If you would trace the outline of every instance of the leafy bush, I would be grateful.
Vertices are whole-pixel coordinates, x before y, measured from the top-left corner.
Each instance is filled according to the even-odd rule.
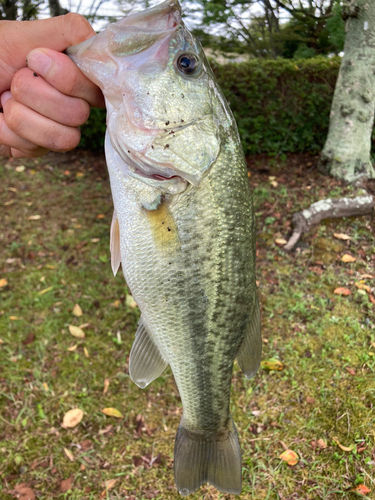
[[[330,108],[340,62],[339,58],[330,59],[321,57],[302,60],[279,59],[275,60],[254,59],[246,62],[221,65],[211,61],[214,72],[236,118],[245,154],[262,153],[275,154],[289,152],[319,152],[323,147],[328,131]],[[94,150],[102,147],[104,141],[105,123],[105,112],[101,110],[93,110],[89,120],[82,128],[81,148]]]

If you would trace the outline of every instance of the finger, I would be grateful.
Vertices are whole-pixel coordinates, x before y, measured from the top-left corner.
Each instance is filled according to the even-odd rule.
[[[64,95],[48,83],[36,73],[27,68],[23,68],[16,73],[12,81],[11,90],[14,99],[18,102],[32,109],[42,115],[59,123],[73,127],[79,126],[86,122],[90,113],[90,106],[85,100]]]
[[[97,86],[84,76],[84,75],[67,55],[45,48],[41,48],[31,51],[27,56],[27,64],[29,68],[41,76],[51,85],[63,94],[84,99],[93,106],[98,107],[104,107],[104,99],[101,91]]]
[[[22,151],[24,156],[31,157],[40,155],[45,153],[47,151],[39,146],[28,141],[14,133],[7,125],[5,121],[4,114],[0,112],[0,154],[8,156],[12,156],[12,148]],[[5,92],[1,97],[2,106],[5,102],[7,96],[4,96]]]
[[[26,55],[32,50],[38,47],[45,46],[57,51],[62,52],[68,47],[82,42],[95,35],[95,32],[87,20],[81,15],[74,13],[70,13],[64,16],[53,17],[48,19],[24,22],[14,21],[2,21],[2,28],[1,33],[2,39],[6,41],[1,47],[2,50],[1,55],[4,65],[3,70],[3,74],[0,74],[0,93],[9,89],[8,83],[15,72],[25,66]]]
[[[61,152],[69,151],[77,146],[80,140],[80,131],[76,128],[60,124],[49,119],[18,102],[11,96],[10,92],[4,92],[1,97],[2,105],[4,112],[3,116],[7,127],[17,135],[32,143],[51,150]],[[4,97],[6,93],[6,100]]]

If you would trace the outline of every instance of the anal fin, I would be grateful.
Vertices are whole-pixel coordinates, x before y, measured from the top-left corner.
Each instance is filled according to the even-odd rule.
[[[120,239],[120,235],[119,224],[116,212],[114,209],[113,215],[110,232],[110,243],[111,261],[111,265],[114,276],[116,276],[118,270],[121,262]]]
[[[258,370],[260,365],[262,349],[261,329],[260,312],[258,298],[256,299],[251,317],[246,327],[245,335],[236,356],[238,363],[246,378],[250,378],[254,377]]]
[[[131,378],[140,388],[144,388],[163,373],[168,364],[162,356],[158,347],[149,332],[142,317],[141,317],[136,334],[135,340],[130,353],[129,362],[129,373]]]

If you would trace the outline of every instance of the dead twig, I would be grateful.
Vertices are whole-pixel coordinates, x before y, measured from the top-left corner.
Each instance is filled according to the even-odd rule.
[[[353,198],[329,199],[324,199],[312,204],[309,208],[297,213],[293,215],[292,223],[294,228],[292,235],[284,247],[284,250],[289,251],[294,248],[302,234],[306,233],[310,230],[312,226],[319,224],[324,219],[348,217],[368,215],[373,212],[375,205],[375,198],[369,194]]]

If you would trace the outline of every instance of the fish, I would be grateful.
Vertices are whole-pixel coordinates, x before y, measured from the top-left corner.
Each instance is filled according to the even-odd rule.
[[[167,365],[171,367],[182,402],[183,412],[174,445],[174,478],[178,490],[182,497],[194,492],[206,481],[222,492],[239,494],[242,488],[241,453],[237,431],[230,412],[231,378],[235,359],[246,377],[251,379],[258,371],[261,355],[261,324],[255,277],[255,228],[252,198],[244,156],[236,124],[228,104],[216,81],[199,41],[188,31],[181,18],[181,9],[177,0],[168,0],[159,5],[125,17],[79,45],[69,48],[67,53],[87,77],[101,88],[106,99],[107,119],[105,150],[114,208],[110,234],[111,265],[115,276],[121,264],[126,282],[142,313],[129,358],[129,372],[132,379],[140,388],[144,388],[163,373]]]

